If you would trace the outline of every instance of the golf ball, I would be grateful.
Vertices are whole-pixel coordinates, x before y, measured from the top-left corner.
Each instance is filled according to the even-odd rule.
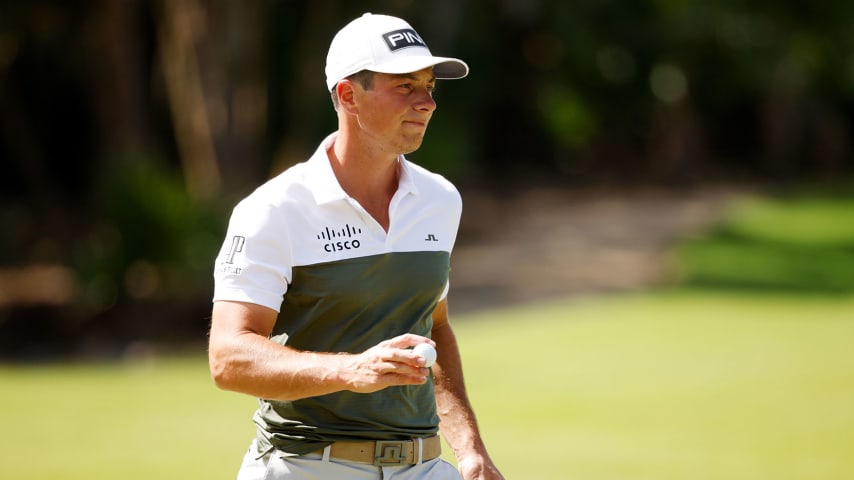
[[[431,345],[426,343],[422,343],[415,346],[413,349],[414,352],[424,357],[425,359],[425,367],[431,367],[434,363],[437,357],[437,353],[435,348]]]

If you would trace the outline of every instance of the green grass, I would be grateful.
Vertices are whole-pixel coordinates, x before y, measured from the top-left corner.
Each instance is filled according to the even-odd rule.
[[[684,292],[558,303],[479,315],[458,327],[469,373],[468,384],[491,450],[510,478],[659,479],[783,479],[854,478],[851,441],[854,436],[854,355],[850,354],[854,330],[854,300],[691,293]]]
[[[132,363],[95,365],[7,366],[0,368],[0,384],[3,394],[0,398],[0,420],[4,433],[0,438],[0,479],[98,479],[105,478],[143,479],[234,478],[241,455],[254,431],[250,417],[255,404],[252,398],[218,392],[210,380],[205,359],[202,354],[193,358],[174,358]]]
[[[854,297],[748,295],[685,290],[556,302],[455,317],[455,323],[464,354],[469,390],[491,453],[509,479],[831,479],[854,478],[851,444],[854,433]],[[216,390],[209,379],[203,354],[193,358],[165,359],[139,364],[0,367],[0,419],[5,433],[0,439],[0,478],[28,479],[151,478],[165,479],[232,478],[253,431],[251,421],[254,399]]]
[[[709,234],[685,242],[677,248],[677,256],[682,278],[685,282],[696,285],[710,285],[825,292],[854,293],[854,187],[820,192],[813,191],[794,193],[787,196],[744,198],[734,203],[720,223]]]

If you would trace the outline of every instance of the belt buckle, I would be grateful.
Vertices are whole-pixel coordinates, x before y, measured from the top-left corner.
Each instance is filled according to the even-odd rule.
[[[374,466],[398,466],[406,464],[408,456],[407,448],[411,446],[411,441],[375,441]]]

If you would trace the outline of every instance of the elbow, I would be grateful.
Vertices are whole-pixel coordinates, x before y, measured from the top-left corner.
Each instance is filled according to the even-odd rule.
[[[224,362],[212,359],[210,359],[209,364],[211,377],[216,387],[223,390],[228,390],[227,386],[228,384],[227,368],[225,367]]]
[[[215,351],[211,350],[209,353],[209,366],[211,377],[216,387],[222,390],[234,390],[234,375],[232,374],[233,370],[231,363],[226,356]]]

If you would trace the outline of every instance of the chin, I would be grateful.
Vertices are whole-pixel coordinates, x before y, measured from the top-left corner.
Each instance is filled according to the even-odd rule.
[[[417,150],[421,147],[423,141],[423,137],[402,142],[399,150],[404,154],[408,154],[413,152]]]
[[[419,142],[419,144],[412,146],[406,147],[402,149],[401,148],[401,153],[405,155],[412,153],[416,151],[420,148],[421,144]]]

